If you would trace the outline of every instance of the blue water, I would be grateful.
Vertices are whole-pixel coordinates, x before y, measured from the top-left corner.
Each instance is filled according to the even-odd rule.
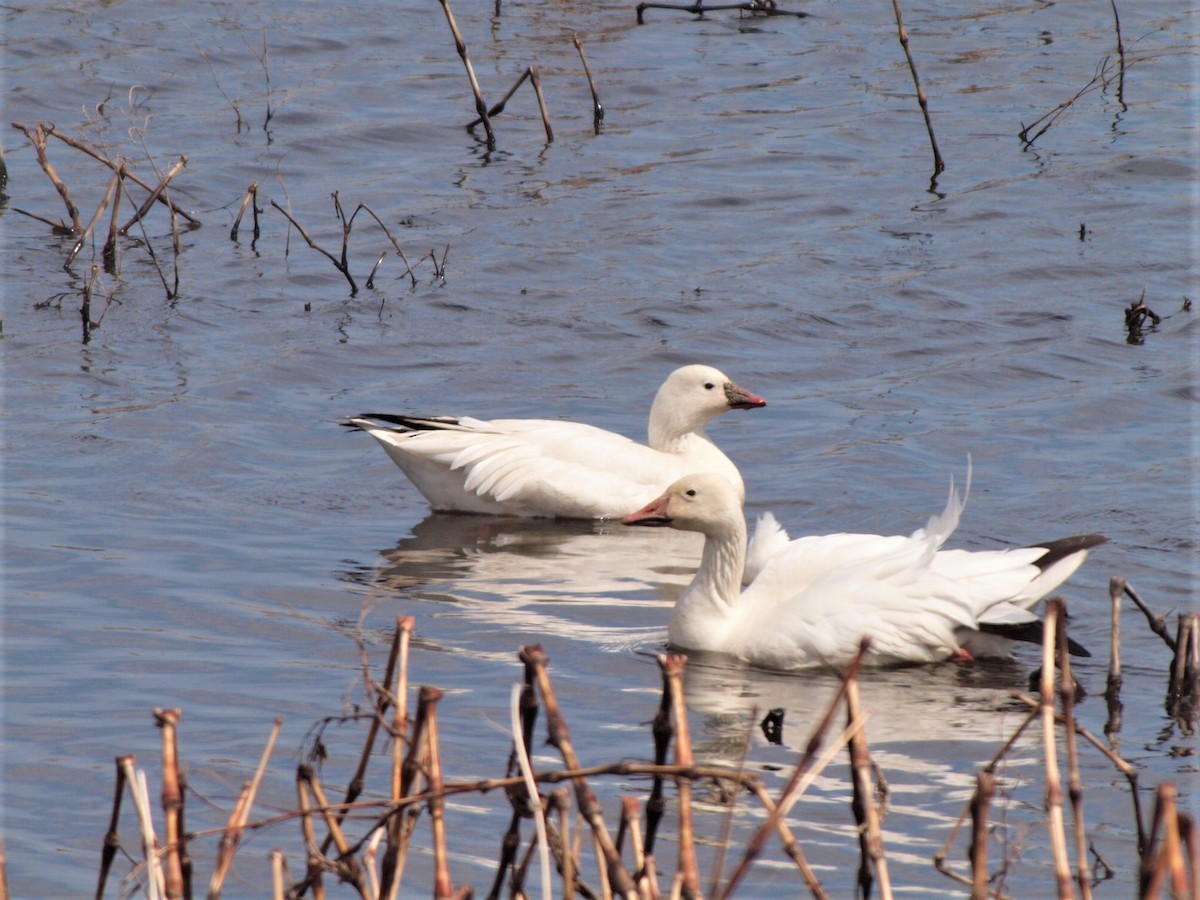
[[[1195,604],[1196,365],[1197,211],[1195,20],[1169,2],[1120,9],[1127,64],[1119,87],[1111,4],[903,7],[946,169],[931,188],[932,156],[888,6],[818,1],[807,20],[651,12],[638,28],[632,5],[507,3],[454,9],[489,102],[537,62],[557,139],[549,145],[526,87],[495,120],[496,149],[463,129],[475,113],[466,78],[438,5],[117,4],[80,10],[39,6],[5,11],[5,119],[44,122],[129,161],[148,180],[186,154],[172,197],[204,223],[182,233],[178,298],[167,298],[144,242],[172,281],[169,220],[158,210],[121,245],[122,277],[101,277],[85,341],[78,307],[102,238],[63,271],[72,242],[16,209],[56,219],[64,207],[20,131],[4,138],[10,198],[0,214],[4,246],[4,841],[13,896],[75,895],[93,890],[119,753],[134,753],[156,785],[160,748],[151,708],[182,707],[181,750],[193,790],[224,811],[254,766],[275,715],[286,721],[256,816],[294,805],[293,771],[311,724],[362,702],[359,632],[378,675],[396,614],[418,620],[411,679],[447,689],[439,720],[448,779],[502,774],[508,697],[520,645],[543,643],[579,753],[589,763],[648,757],[667,604],[687,578],[697,543],[669,533],[438,517],[366,436],[342,433],[339,418],[367,410],[578,418],[640,438],[653,391],[673,366],[703,360],[768,398],[768,408],[722,418],[711,433],[743,469],[750,515],[771,508],[792,532],[909,531],[941,507],[950,476],[975,475],[957,546],[985,548],[1098,530],[1110,537],[1066,588],[1074,635],[1095,653],[1076,672],[1092,691],[1079,716],[1095,734],[1103,731],[1109,576],[1122,574],[1161,613]],[[863,687],[872,749],[894,792],[884,835],[894,884],[911,894],[962,893],[930,865],[984,763],[1021,718],[1007,696],[1036,664],[1036,650],[1007,665],[872,674]],[[777,790],[834,687],[829,676],[778,676],[697,660],[687,680],[698,757],[747,763]],[[1140,768],[1144,795],[1171,780],[1194,807],[1195,740],[1162,710],[1169,653],[1133,610],[1123,616],[1124,718],[1116,746]],[[840,758],[796,809],[794,827],[832,896],[848,896],[858,855]],[[1019,855],[1006,883],[1016,897],[1049,893],[1037,741],[1023,746],[1007,768],[1003,824]],[[1137,875],[1127,786],[1100,755],[1083,758],[1088,831],[1114,874],[1096,893],[1128,897]],[[454,879],[486,890],[508,812],[502,797],[459,800],[449,810]],[[368,203],[415,263],[415,286],[392,255],[368,290],[365,276],[391,242],[364,212],[355,221],[348,250],[359,293],[269,205],[274,199],[336,256],[342,240],[330,193],[351,210]],[[269,848],[283,846],[294,874],[304,865],[298,829],[290,822],[249,837],[226,894],[261,896]],[[51,138],[50,157],[87,220],[108,185],[105,168]],[[343,783],[358,757],[363,730],[348,723],[329,732],[328,784]],[[795,890],[799,879],[778,853],[756,867],[747,895]],[[1016,133],[1085,88],[1107,58],[1106,76],[1027,150]],[[229,227],[250,181],[259,182],[262,234],[229,241]],[[1122,311],[1141,295],[1163,321],[1138,343],[1127,343]],[[752,726],[752,709],[786,708],[785,747],[770,746]],[[607,115],[598,131],[571,32],[582,39]],[[189,828],[218,828],[226,815],[192,799]],[[616,797],[645,783],[597,783],[615,822]],[[429,885],[428,855],[417,855],[408,874],[413,891]],[[758,820],[746,799],[735,815],[735,841]],[[204,838],[191,849],[206,876],[217,842]],[[698,827],[716,836],[725,814],[705,806]],[[136,829],[127,807],[120,830],[132,848]]]

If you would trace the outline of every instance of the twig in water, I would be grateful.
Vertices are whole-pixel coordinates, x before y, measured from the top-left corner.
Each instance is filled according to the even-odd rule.
[[[105,885],[114,858],[121,844],[118,828],[122,798],[125,790],[126,766],[124,761],[126,757],[119,757],[115,760],[116,768],[116,781],[109,827],[104,839],[97,887],[95,897],[99,900],[103,897]],[[134,757],[127,757],[132,762]]]
[[[86,242],[109,203],[113,201],[114,196],[120,184],[124,166],[121,166],[113,175],[102,199],[91,219],[85,228],[80,232],[78,237],[63,265],[63,269],[69,269]]]
[[[1073,895],[1063,813],[1063,795],[1057,755],[1055,724],[1055,698],[1054,685],[1057,642],[1056,633],[1063,620],[1063,598],[1055,596],[1049,599],[1046,606],[1040,693],[1040,706],[1046,786],[1045,803],[1050,844],[1054,861],[1058,896],[1065,899]],[[1071,690],[1069,684],[1063,689]]]
[[[486,113],[488,120],[497,116],[504,110],[508,101],[525,81],[529,80],[535,92],[541,114],[548,143],[553,142],[553,133],[541,88],[540,75],[536,66],[531,66],[526,68],[506,94],[494,105]],[[478,117],[466,125],[468,131],[484,121],[483,117]]]
[[[1180,614],[1177,627],[1176,650],[1171,668],[1168,688],[1167,709],[1174,716],[1186,733],[1194,733],[1197,708],[1200,703],[1200,614],[1194,613]]]
[[[899,39],[905,54],[925,123],[931,146],[934,159],[933,183],[936,183],[937,176],[945,170],[945,164],[940,152],[933,129],[927,99],[919,78],[913,57],[910,50],[908,34],[903,21],[899,0],[891,0],[898,29]]]
[[[749,0],[742,2],[723,4],[705,4],[702,0],[698,0],[690,5],[676,4],[644,0],[637,5],[637,24],[644,25],[644,11],[651,8],[681,11],[702,16],[707,12],[726,10],[739,10],[765,16],[787,16],[801,18],[810,16],[807,12],[782,10],[776,6],[775,0]]]
[[[995,780],[990,772],[980,772],[977,776],[977,787],[970,804],[972,823],[972,838],[969,856],[972,871],[971,900],[987,900],[988,892],[987,846],[988,840],[988,813],[991,800],[994,794]]]
[[[593,109],[594,123],[597,127],[604,118],[604,109],[599,99],[595,84],[583,46],[577,34],[572,33],[572,39],[580,58],[593,100]]]
[[[1125,58],[1125,50],[1121,30],[1120,18],[1117,7],[1116,0],[1109,0],[1112,9],[1117,42],[1118,66],[1118,85],[1116,94],[1117,100],[1123,110],[1128,108],[1124,100],[1124,79],[1126,63]]]
[[[183,799],[179,777],[176,733],[181,713],[179,709],[154,709],[156,724],[162,729],[162,800],[167,845],[165,883],[166,895],[171,898],[191,895],[191,884],[185,882],[182,857],[187,836],[182,827]]]
[[[853,809],[858,824],[861,855],[859,882],[861,895],[865,900],[871,896],[871,886],[874,878],[878,878],[881,900],[891,900],[893,895],[882,838],[879,813],[874,802],[871,779],[872,769],[865,734],[860,728],[850,736],[849,751],[854,792]],[[847,728],[861,720],[858,692],[858,680],[849,679],[846,688]]]
[[[71,198],[68,189],[49,161],[46,148],[46,135],[48,130],[44,124],[40,123],[32,129],[18,122],[12,122],[13,127],[22,131],[34,146],[39,164],[58,192],[65,205],[72,223],[71,227],[60,222],[55,228],[63,232],[79,234],[82,230],[79,210]]]
[[[1110,641],[1110,656],[1105,695],[1108,712],[1104,733],[1111,738],[1120,731],[1123,706],[1120,699],[1120,690],[1122,682],[1120,647],[1120,621],[1121,601],[1124,585],[1123,580],[1115,577],[1110,579],[1109,589],[1111,606]]]
[[[119,230],[121,234],[126,234],[133,224],[140,221],[148,212],[153,205],[166,190],[170,181],[187,165],[187,156],[181,156],[179,160],[166,175],[162,177],[157,185],[131,218],[121,226]],[[123,164],[120,171],[124,172]]]
[[[237,240],[241,222],[247,209],[252,208],[253,224],[253,237],[256,241],[260,235],[260,229],[258,219],[259,208],[257,206],[257,197],[258,183],[255,181],[250,184],[243,199],[230,231],[230,240],[235,241]]]
[[[489,150],[493,150],[495,146],[495,136],[491,126],[487,105],[484,101],[480,87],[469,58],[466,44],[461,35],[450,8],[448,0],[440,0],[443,9],[454,38],[457,51],[465,67],[474,97],[478,119],[483,124],[487,137],[487,145]]]
[[[679,812],[678,849],[678,872],[684,897],[701,897],[692,818],[692,783],[690,779],[676,778]],[[658,663],[669,685],[673,726],[675,741],[675,764],[682,767],[690,767],[693,763],[693,758],[682,684],[682,674],[687,660],[686,656],[679,654],[668,654],[658,656]]]
[[[1082,799],[1082,780],[1079,767],[1074,712],[1076,694],[1075,683],[1072,673],[1067,635],[1067,619],[1065,606],[1060,606],[1057,627],[1057,655],[1061,672],[1059,701],[1062,709],[1068,765],[1068,793],[1071,804],[1075,841],[1076,865],[1076,879],[1082,900],[1091,900],[1092,896],[1087,851],[1087,840]]]
[[[1125,310],[1125,323],[1127,331],[1127,342],[1133,344],[1139,344],[1143,342],[1143,334],[1142,327],[1147,318],[1151,319],[1152,326],[1157,326],[1162,321],[1160,317],[1146,306],[1144,302],[1145,291],[1143,290],[1141,295],[1137,301],[1131,302],[1130,306]]]
[[[1165,624],[1166,616],[1155,616],[1148,606],[1128,584],[1125,579],[1118,576],[1110,581],[1110,593],[1114,584],[1119,585],[1120,590],[1130,598],[1147,619],[1150,629],[1162,639],[1173,653],[1176,649],[1176,641],[1168,632]]]
[[[316,250],[328,258],[338,271],[342,273],[350,285],[352,297],[358,294],[358,287],[349,270],[346,260],[346,244],[349,232],[349,226],[334,193],[335,205],[341,219],[343,228],[343,251],[340,259],[317,244],[293,216],[273,199],[270,201],[272,206],[282,213],[297,230],[310,248]]]

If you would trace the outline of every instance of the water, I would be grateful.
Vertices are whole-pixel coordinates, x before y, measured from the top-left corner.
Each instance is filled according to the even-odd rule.
[[[78,310],[97,246],[62,270],[71,242],[16,209],[56,219],[63,206],[19,131],[5,138],[10,200],[3,210],[5,311],[4,834],[13,896],[75,895],[93,889],[118,754],[134,753],[156,781],[159,747],[151,707],[182,707],[181,749],[192,788],[224,810],[252,770],[275,715],[286,719],[259,813],[294,805],[292,774],[311,724],[361,701],[358,631],[378,672],[396,614],[417,617],[412,680],[442,686],[442,747],[450,779],[500,774],[517,647],[541,642],[584,762],[648,757],[666,609],[696,554],[689,536],[585,525],[437,517],[368,437],[341,432],[339,418],[371,409],[576,418],[640,437],[653,391],[671,367],[696,360],[716,364],[771,404],[715,423],[712,434],[743,469],[751,514],[771,508],[792,531],[908,531],[941,506],[948,479],[973,460],[975,481],[957,546],[991,547],[1095,530],[1111,536],[1066,589],[1074,635],[1096,654],[1077,673],[1095,695],[1103,689],[1110,575],[1123,575],[1161,612],[1195,600],[1196,314],[1181,308],[1196,293],[1195,18],[1169,2],[1120,9],[1127,65],[1118,91],[1111,5],[905,6],[904,15],[947,169],[930,191],[931,153],[887,5],[814,2],[809,20],[652,12],[638,28],[632,4],[508,4],[454,9],[490,102],[532,61],[540,67],[556,140],[548,145],[527,87],[495,119],[496,149],[462,129],[474,112],[465,76],[438,6],[195,4],[180,9],[124,1],[88,9],[36,6],[5,11],[6,121],[43,122],[131,161],[146,180],[186,154],[173,196],[205,224],[182,233],[178,298],[167,300],[144,241],[172,280],[169,223],[159,211],[122,243],[122,278],[101,278],[86,337]],[[1029,651],[1011,665],[890,671],[865,680],[871,747],[893,790],[885,837],[893,881],[911,894],[961,893],[929,864],[972,789],[974,773],[1022,718],[1008,697],[1037,662]],[[698,757],[745,763],[777,790],[834,688],[828,675],[775,675],[696,659],[687,677]],[[1145,801],[1159,781],[1175,781],[1192,807],[1196,744],[1162,710],[1168,652],[1132,610],[1124,616],[1124,717],[1117,746],[1140,770]],[[834,763],[792,817],[809,858],[834,897],[849,895],[856,859],[843,762]],[[1020,857],[1006,883],[1018,897],[1048,892],[1039,755],[1033,742],[1009,761],[1001,810]],[[1128,897],[1137,875],[1127,785],[1098,753],[1083,754],[1089,835],[1115,874],[1097,893]],[[451,804],[454,879],[485,889],[506,817],[502,798]],[[362,212],[348,242],[359,293],[268,204],[285,206],[325,249],[340,250],[333,191],[349,211],[366,202],[415,262],[415,286],[389,256],[370,290],[365,277],[390,241]],[[261,896],[268,849],[283,845],[295,873],[303,861],[292,823],[250,836],[228,894]],[[49,155],[87,220],[108,184],[104,168],[52,139]],[[346,724],[328,731],[330,785],[348,777],[362,732]],[[1016,132],[1083,89],[1107,58],[1106,76],[1027,150]],[[795,890],[797,875],[773,854],[755,869],[748,895]],[[1122,310],[1141,295],[1164,320],[1139,344],[1127,343]],[[227,234],[249,182],[259,182],[263,234]],[[598,131],[571,32],[582,38],[607,115]],[[784,746],[768,745],[750,714],[785,707]],[[218,827],[225,815],[192,802],[189,827]],[[616,797],[645,783],[598,783],[615,819]],[[1079,714],[1099,734],[1105,706],[1093,695]],[[739,802],[735,839],[758,821],[748,800]],[[724,812],[708,806],[699,828],[717,835]],[[194,845],[200,873],[211,870],[212,840]],[[419,856],[409,875],[424,890],[429,861]]]

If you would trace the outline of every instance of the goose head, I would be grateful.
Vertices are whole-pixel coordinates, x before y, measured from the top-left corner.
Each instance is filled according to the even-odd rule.
[[[751,409],[765,406],[766,402],[763,398],[739,386],[718,369],[703,365],[690,365],[677,369],[671,373],[656,394],[650,413],[650,444],[659,447],[669,443],[679,436],[702,430],[710,420],[732,409]]]
[[[702,473],[687,476],[675,482],[658,498],[639,510],[625,517],[623,521],[626,525],[669,527],[679,530],[700,532],[708,537],[723,538],[732,537],[744,532],[745,525],[738,491],[724,476],[714,473]]]

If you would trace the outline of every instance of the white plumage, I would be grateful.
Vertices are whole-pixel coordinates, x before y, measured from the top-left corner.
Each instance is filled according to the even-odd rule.
[[[871,638],[870,664],[918,663],[1007,653],[1013,639],[1037,639],[1041,624],[1031,607],[1078,568],[1090,547],[1106,540],[1097,534],[1068,538],[1041,546],[991,551],[942,550],[943,544],[957,526],[964,502],[953,487],[945,510],[909,536],[836,534],[789,539],[772,516],[762,520],[748,555],[740,492],[718,473],[703,473],[681,478],[657,499],[624,519],[630,525],[662,525],[705,534],[705,544],[700,568],[671,611],[668,627],[669,643],[684,649],[725,653],[766,668],[785,669],[844,664],[853,657],[863,636]],[[750,583],[742,590],[743,574]]]
[[[692,471],[717,471],[735,485],[739,498],[745,495],[739,470],[705,434],[706,423],[726,411],[765,406],[764,399],[738,386],[716,368],[692,364],[674,371],[661,386],[651,407],[647,446],[590,425],[556,420],[429,417],[365,414],[346,423],[373,436],[437,511],[571,518],[619,517],[659,494],[668,484]]]

